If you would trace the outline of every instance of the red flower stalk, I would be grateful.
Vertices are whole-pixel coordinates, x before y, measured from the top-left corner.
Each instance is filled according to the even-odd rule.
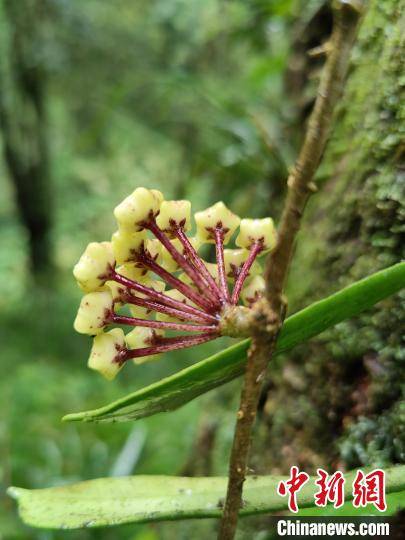
[[[159,191],[138,188],[114,210],[120,229],[112,236],[112,243],[90,244],[74,269],[74,275],[85,293],[75,321],[75,328],[80,332],[96,335],[88,365],[112,379],[125,362],[132,359],[138,364],[160,353],[189,347],[210,341],[226,333],[226,327],[221,324],[223,313],[232,306],[237,306],[241,295],[243,300],[260,297],[263,288],[257,272],[260,267],[255,261],[261,252],[272,247],[275,241],[273,224],[270,218],[259,220],[241,220],[221,202],[196,215],[197,235],[191,239],[186,233],[190,228],[190,203],[186,201],[164,201]],[[210,243],[215,245],[216,265],[204,262],[198,253],[199,244]],[[235,243],[242,249],[223,250],[239,225],[240,231]],[[105,327],[113,323],[133,328],[126,336],[120,327],[104,332]],[[164,337],[164,331],[189,332],[194,334]],[[125,304],[133,316],[118,312]],[[228,279],[234,280],[233,292],[229,292]],[[156,240],[150,240],[146,232],[152,233]]]

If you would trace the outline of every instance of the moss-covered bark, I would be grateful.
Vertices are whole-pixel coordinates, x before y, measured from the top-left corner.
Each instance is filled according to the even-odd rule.
[[[381,2],[374,0],[370,5],[361,29],[345,94],[336,119],[335,129],[318,176],[320,191],[309,206],[290,278],[290,304],[292,308],[305,305],[402,258],[401,233],[404,229],[404,148],[401,135],[405,110],[400,98],[403,91],[404,25],[404,2],[396,0]],[[286,471],[290,465],[297,464],[309,471],[319,466],[352,468],[359,465],[397,463],[405,460],[404,354],[401,350],[401,321],[404,328],[400,297],[389,299],[358,319],[347,322],[298,350],[279,368],[274,365],[258,429],[262,433],[257,437],[253,463],[257,470]]]

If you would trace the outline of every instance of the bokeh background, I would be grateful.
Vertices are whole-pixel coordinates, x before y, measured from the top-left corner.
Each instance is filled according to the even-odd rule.
[[[159,474],[226,474],[239,382],[234,382],[173,412],[132,423],[105,425],[61,424],[63,414],[99,406],[184,367],[227,345],[226,341],[164,356],[158,363],[126,370],[111,384],[85,368],[91,340],[72,332],[72,324],[80,297],[70,271],[88,242],[109,239],[114,227],[112,208],[138,185],[162,190],[167,198],[189,198],[196,212],[222,199],[238,214],[246,217],[279,216],[288,168],[293,164],[311,106],[323,61],[322,46],[330,36],[332,16],[330,2],[290,0],[113,0],[0,0],[0,368],[0,540],[106,539],[142,540],[203,538],[214,534],[212,521],[131,526],[93,531],[61,532],[30,530],[21,524],[4,489],[10,485],[36,488],[102,476],[138,473]],[[400,127],[404,112],[400,102],[401,1],[389,0],[383,3],[371,2],[353,57],[347,93],[339,108],[336,130],[318,177],[323,191],[311,205],[289,284],[291,311],[401,258],[401,218],[403,214],[403,166]],[[394,297],[355,321],[348,322],[295,352],[274,369],[261,401],[252,466],[258,472],[286,472],[292,463],[312,471],[316,466],[352,468],[361,465],[398,463],[404,460],[404,420],[400,339],[400,300]],[[240,538],[266,538],[266,524],[259,518],[241,526]]]

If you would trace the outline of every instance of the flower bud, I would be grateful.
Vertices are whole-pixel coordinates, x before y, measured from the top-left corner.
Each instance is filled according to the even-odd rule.
[[[148,270],[142,267],[140,267],[135,263],[127,263],[117,268],[117,272],[127,278],[133,281],[139,281],[143,283],[147,279]]]
[[[110,291],[113,301],[114,305],[116,308],[122,306],[122,293],[124,292],[125,288],[123,285],[114,281],[107,281],[105,285],[106,288]]]
[[[164,197],[161,191],[154,189],[149,190],[151,191],[153,195],[156,199],[158,202],[160,206],[164,200]]]
[[[147,270],[141,267],[139,267],[135,264],[128,263],[116,268],[116,272],[121,275],[133,281],[144,283],[146,278]],[[120,304],[122,299],[121,298],[122,293],[126,290],[126,287],[122,284],[112,280],[108,280],[105,284],[111,292],[113,298],[114,304]]]
[[[129,308],[131,313],[131,316],[137,318],[142,318],[146,319],[150,313],[148,309],[144,307],[131,304],[129,304]],[[164,292],[165,288],[165,284],[163,281],[146,278],[141,281],[142,284],[153,289],[158,292]],[[134,293],[138,297],[148,299],[148,297],[140,293]]]
[[[146,231],[131,233],[121,229],[117,231],[112,235],[111,242],[113,251],[117,264],[123,264],[127,262],[136,260],[137,254],[142,251],[146,240]]]
[[[101,333],[94,338],[93,344],[88,362],[88,367],[99,372],[108,380],[113,380],[122,367],[122,364],[118,361],[119,357],[119,352],[126,348],[125,347],[124,332],[119,328],[115,328],[105,333]]]
[[[139,187],[130,195],[121,202],[114,210],[114,214],[121,228],[129,232],[140,231],[143,229],[143,223],[148,221],[153,218],[158,214],[163,198],[162,193],[156,190],[151,190],[141,187]]]
[[[238,275],[249,255],[249,251],[245,249],[224,249],[224,257],[225,269],[227,277],[232,280],[236,278]],[[256,260],[251,267],[249,271],[248,276],[252,276],[261,273],[262,269],[260,264]]]
[[[176,200],[172,201],[163,201],[160,208],[160,212],[156,220],[159,227],[165,232],[171,235],[175,229],[180,228],[187,232],[191,227],[190,221],[191,207],[191,203],[186,200]]]
[[[145,248],[146,250],[152,258],[157,264],[161,264],[161,257],[162,245],[158,239],[154,238],[152,239],[147,239],[146,241]]]
[[[138,349],[153,346],[156,337],[164,337],[164,331],[159,329],[154,329],[143,327],[136,327],[125,336],[125,340],[129,348],[134,349]],[[146,362],[157,360],[160,355],[156,354],[142,357],[134,358],[133,362],[138,365]]]
[[[176,272],[179,268],[177,262],[173,259],[171,255],[163,245],[161,246],[159,264],[166,270],[171,273]],[[171,240],[172,245],[181,253],[183,252],[183,247],[181,243],[178,239],[173,239],[175,240]]]
[[[245,305],[250,306],[255,302],[261,297],[262,297],[265,291],[265,280],[261,275],[257,275],[250,279],[247,283],[243,288],[241,292],[241,296],[242,300]]]
[[[260,242],[263,244],[263,249],[266,250],[272,249],[275,245],[276,241],[276,232],[272,218],[264,218],[262,219],[242,219],[240,225],[240,231],[235,242],[239,247],[249,249],[253,243]]]
[[[215,243],[215,238],[213,234],[213,229],[221,227],[224,231],[224,244],[228,243],[228,242],[238,226],[240,222],[240,218],[228,209],[223,202],[219,202],[204,210],[195,214],[195,219],[197,227],[197,235],[202,242]]]
[[[101,333],[113,308],[113,300],[110,290],[106,291],[100,291],[87,294],[82,298],[74,323],[74,327],[77,332],[85,334],[94,335]]]
[[[110,269],[115,266],[115,262],[112,247],[109,242],[91,242],[87,247],[74,268],[73,273],[81,289],[86,292],[91,292],[96,290],[104,284]]]

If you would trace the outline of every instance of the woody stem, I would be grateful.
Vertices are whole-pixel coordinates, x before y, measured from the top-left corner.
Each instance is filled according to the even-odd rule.
[[[216,251],[216,256],[220,288],[222,297],[226,302],[230,302],[230,297],[227,282],[225,269],[224,256],[224,233],[222,227],[217,227],[213,230],[214,234]]]
[[[239,299],[240,293],[244,283],[255,260],[258,254],[263,250],[263,246],[261,242],[255,242],[251,247],[247,260],[244,263],[236,280],[232,294],[231,303],[233,304],[237,304]]]

